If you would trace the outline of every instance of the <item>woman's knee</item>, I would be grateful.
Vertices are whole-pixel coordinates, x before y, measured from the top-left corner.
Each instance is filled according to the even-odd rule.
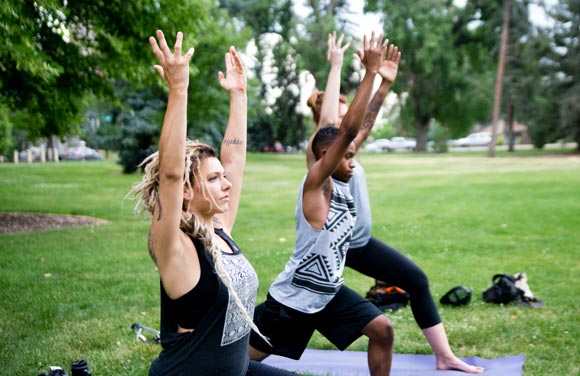
[[[409,271],[406,277],[404,282],[399,285],[394,284],[408,292],[411,296],[416,295],[424,294],[425,292],[429,292],[429,281],[427,276],[420,268],[416,267]]]
[[[417,289],[422,290],[428,290],[429,288],[429,281],[427,276],[420,268],[419,270],[416,274],[416,278],[415,285]]]

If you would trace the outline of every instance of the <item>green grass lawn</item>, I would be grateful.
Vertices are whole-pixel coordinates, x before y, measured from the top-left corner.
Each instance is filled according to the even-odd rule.
[[[523,151],[509,154],[498,152],[496,158],[486,158],[483,153],[428,155],[402,153],[358,156],[366,169],[373,210],[374,235],[403,252],[428,274],[435,301],[456,284],[470,286],[475,293],[470,304],[459,309],[438,305],[456,355],[491,358],[525,353],[525,376],[578,375],[580,344],[580,211],[580,156],[562,152]],[[36,375],[54,364],[70,370],[71,361],[86,359],[94,375],[144,375],[160,347],[137,343],[130,326],[135,321],[158,328],[159,277],[146,249],[148,221],[133,214],[134,201],[125,198],[131,184],[141,178],[139,174],[125,176],[113,161],[0,165],[0,210],[88,215],[111,221],[106,225],[0,235],[0,375]],[[239,215],[233,235],[260,275],[259,301],[264,300],[268,287],[291,254],[295,238],[293,216],[297,190],[305,170],[304,155],[250,154]],[[542,309],[526,309],[515,304],[504,306],[482,303],[481,294],[490,284],[495,273],[513,273],[526,271],[531,291],[546,303]],[[431,354],[430,349],[413,319],[409,306],[388,315],[396,327],[396,353]],[[347,285],[364,294],[373,281],[348,269],[345,274]],[[333,348],[325,339],[316,334],[309,346],[315,348]],[[351,346],[352,350],[366,350],[366,340],[360,339]]]

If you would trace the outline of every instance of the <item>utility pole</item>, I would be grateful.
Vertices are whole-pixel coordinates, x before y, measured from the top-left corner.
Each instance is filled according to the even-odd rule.
[[[496,77],[494,102],[493,107],[491,140],[488,146],[488,157],[495,157],[495,150],[497,139],[497,127],[499,116],[502,96],[504,73],[506,52],[509,33],[509,25],[511,4],[511,0],[504,0],[504,14],[501,37],[499,59]]]

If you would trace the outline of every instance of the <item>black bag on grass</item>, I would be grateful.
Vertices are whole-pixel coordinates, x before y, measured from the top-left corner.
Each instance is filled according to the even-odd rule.
[[[396,286],[391,286],[381,283],[377,283],[376,285],[372,286],[366,294],[366,298],[383,311],[390,310],[395,311],[402,307],[406,306],[409,300],[410,296],[407,292]]]
[[[483,299],[485,302],[501,304],[521,300],[523,295],[523,291],[515,286],[515,279],[513,276],[505,274],[495,274],[492,279],[493,285],[483,292]]]

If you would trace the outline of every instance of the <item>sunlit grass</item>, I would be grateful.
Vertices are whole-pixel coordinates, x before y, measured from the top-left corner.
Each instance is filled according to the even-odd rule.
[[[374,235],[407,255],[427,273],[436,302],[451,287],[462,284],[473,288],[474,295],[469,306],[457,309],[438,306],[455,352],[460,356],[498,357],[526,353],[525,375],[571,375],[579,373],[577,354],[580,347],[580,300],[575,296],[580,286],[580,157],[567,153],[525,152],[486,158],[484,153],[433,155],[398,154],[358,156],[366,168],[373,211]],[[70,369],[70,362],[86,358],[94,375],[144,375],[160,347],[136,343],[130,325],[135,321],[158,328],[158,274],[146,251],[147,221],[132,214],[133,201],[125,198],[131,184],[141,175],[123,175],[113,161],[0,165],[0,211],[24,211],[95,216],[110,221],[108,225],[0,235],[0,362],[6,375],[46,373],[50,364]],[[260,275],[259,302],[265,298],[268,286],[282,269],[292,251],[295,238],[294,212],[299,184],[305,172],[304,155],[249,154],[242,199],[234,236]],[[532,291],[546,303],[543,309],[525,309],[516,305],[498,306],[482,303],[481,294],[495,273],[513,273],[526,271]],[[396,353],[431,353],[408,308],[387,314],[396,326]],[[348,269],[345,274],[347,285],[364,294],[373,281]],[[333,348],[318,334],[309,345],[315,348]],[[366,350],[366,340],[361,339],[350,347],[354,350]]]

